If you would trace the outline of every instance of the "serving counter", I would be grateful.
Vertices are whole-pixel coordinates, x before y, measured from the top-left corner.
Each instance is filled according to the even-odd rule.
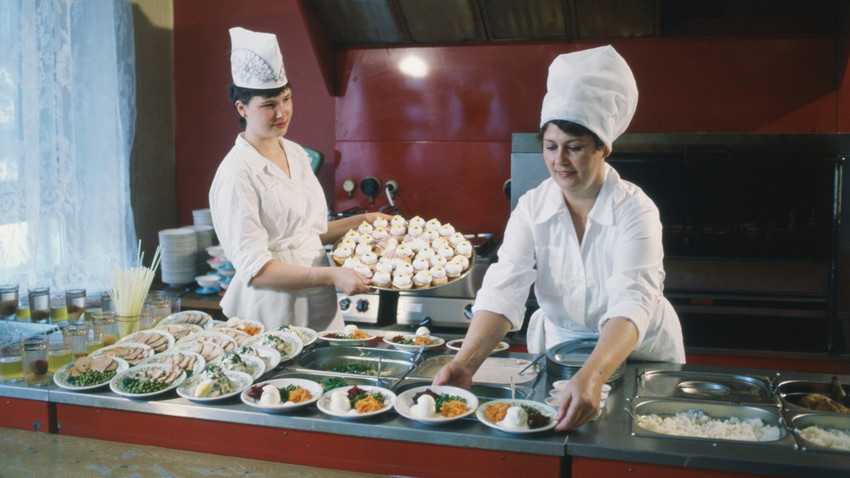
[[[848,476],[850,472],[850,453],[803,451],[797,447],[682,438],[633,435],[632,418],[624,408],[636,391],[635,378],[648,367],[657,370],[687,370],[775,376],[773,371],[687,365],[628,363],[622,380],[615,384],[600,418],[570,433],[511,434],[489,428],[471,417],[440,425],[424,425],[391,412],[364,419],[329,418],[312,405],[286,414],[268,414],[243,404],[238,397],[203,405],[178,397],[173,391],[151,400],[132,400],[112,393],[108,387],[84,394],[52,386],[36,388],[0,384],[3,405],[0,426],[54,432],[64,436],[84,437],[304,465],[372,473],[412,476],[622,476],[691,476],[710,475],[720,471],[743,477],[752,474],[784,476]],[[545,375],[537,381],[530,398],[543,402],[551,382]],[[782,379],[827,380],[825,375],[799,372],[782,372]],[[502,356],[533,360],[531,355],[505,351]]]

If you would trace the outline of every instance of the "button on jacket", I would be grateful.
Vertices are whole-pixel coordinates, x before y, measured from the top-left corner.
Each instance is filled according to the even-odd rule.
[[[288,323],[323,330],[332,325],[342,327],[342,320],[336,305],[336,292],[332,286],[291,291],[280,291],[250,286],[249,282],[272,258],[287,264],[306,266],[329,265],[320,237],[327,229],[327,209],[322,188],[312,170],[307,152],[294,142],[280,138],[289,163],[290,177],[256,151],[240,134],[231,150],[219,166],[209,193],[210,207],[216,233],[227,257],[233,264],[236,272],[221,302],[224,315],[262,321],[269,329]]]
[[[511,322],[512,330],[520,330],[523,320],[530,286],[534,284],[534,292],[540,308],[532,317],[529,327],[529,352],[537,353],[567,340],[596,337],[606,320],[622,316],[634,324],[638,332],[637,344],[630,358],[684,363],[685,359],[681,327],[676,313],[663,295],[663,264],[662,229],[657,208],[639,187],[621,179],[616,171],[606,163],[604,183],[588,216],[585,234],[580,245],[561,190],[551,178],[521,197],[507,224],[497,262],[489,267],[473,308],[502,314]]]

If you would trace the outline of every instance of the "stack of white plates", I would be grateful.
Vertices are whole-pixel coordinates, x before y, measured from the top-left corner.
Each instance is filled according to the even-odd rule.
[[[209,208],[205,209],[193,210],[193,219],[195,225],[206,225],[211,226],[213,225],[211,216],[211,212]]]
[[[204,271],[207,267],[207,260],[209,257],[205,249],[212,246],[215,244],[215,235],[213,226],[205,225],[191,225],[189,226],[185,226],[185,228],[194,230],[196,234],[197,244],[197,266],[199,271]]]
[[[184,285],[194,283],[196,275],[198,250],[196,230],[188,228],[178,228],[158,231],[161,251],[161,259],[160,266],[162,277],[162,282],[172,286]]]

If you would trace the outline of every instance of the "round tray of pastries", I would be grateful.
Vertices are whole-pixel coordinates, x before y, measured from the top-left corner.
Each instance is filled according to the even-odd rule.
[[[386,290],[420,290],[440,287],[464,277],[470,270],[476,259],[475,249],[467,238],[448,223],[442,223],[436,219],[425,220],[417,215],[409,220],[397,214],[390,220],[380,218],[371,223],[364,221],[355,229],[350,230],[334,244],[330,254],[333,265],[354,269],[370,279],[374,288]]]

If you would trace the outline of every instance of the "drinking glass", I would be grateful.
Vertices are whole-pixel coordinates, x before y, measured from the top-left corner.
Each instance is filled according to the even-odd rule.
[[[122,338],[135,332],[139,331],[140,321],[140,315],[120,315],[116,314],[115,319],[118,334],[117,338]]]
[[[107,291],[101,292],[101,308],[102,312],[115,314],[116,310],[115,305],[111,297]]]
[[[179,297],[175,297],[171,299],[171,313],[173,314],[181,311],[181,300]]]
[[[154,325],[164,318],[171,314],[171,298],[163,291],[151,291],[148,296],[151,302],[153,310],[153,319]]]
[[[65,291],[65,298],[67,306],[67,310],[68,320],[71,322],[78,322],[86,311],[86,293],[85,289],[69,289]]]
[[[31,318],[30,313],[28,295],[19,295],[17,310],[16,308],[15,320],[21,322],[31,322]]]
[[[87,321],[91,321],[95,313],[101,313],[101,294],[102,293],[98,292],[94,294],[86,294],[86,311],[85,316]]]
[[[35,323],[46,322],[50,314],[50,294],[49,287],[36,287],[28,290],[29,305],[31,321]]]
[[[63,323],[67,323],[68,319],[68,314],[65,297],[58,295],[54,295],[50,297],[50,322],[54,324]]]
[[[22,342],[22,360],[23,376],[24,380],[27,385],[43,385],[47,383],[48,363],[48,340],[45,334],[40,334],[25,338]]]
[[[99,312],[92,315],[92,333],[90,334],[89,349],[90,352],[102,347],[112,345],[117,341],[117,332],[114,314]]]
[[[67,321],[60,323],[58,329],[48,334],[48,351],[47,355],[48,365],[48,371],[53,374],[64,365],[72,360],[71,350],[65,337],[66,331],[69,325]]]
[[[14,320],[18,303],[18,292],[19,288],[17,284],[4,284],[0,286],[0,320]]]
[[[21,337],[15,330],[11,324],[0,322],[0,382],[12,383],[22,380],[21,353]]]
[[[63,334],[65,345],[69,350],[74,360],[75,359],[88,355],[89,351],[89,331],[90,327],[88,323],[84,322],[76,322],[70,324],[63,329]]]

